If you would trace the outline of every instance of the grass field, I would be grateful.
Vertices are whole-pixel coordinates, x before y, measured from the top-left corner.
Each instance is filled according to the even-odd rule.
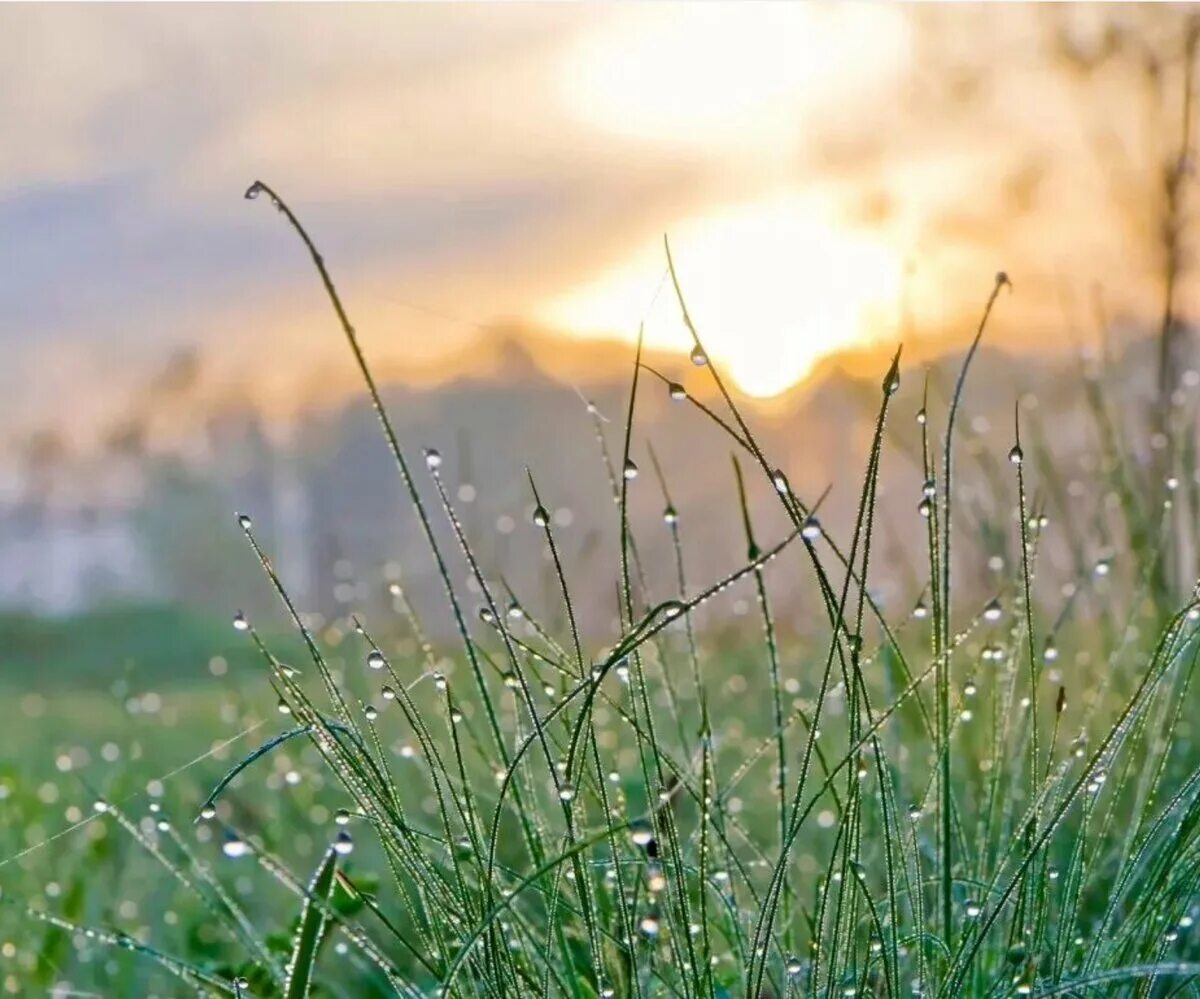
[[[553,628],[480,565],[453,512],[437,455],[403,456],[382,406],[380,418],[420,525],[448,517],[460,546],[450,551],[426,530],[459,634],[430,643],[400,591],[393,620],[306,628],[245,517],[240,523],[296,632],[261,635],[254,621],[208,622],[165,609],[121,609],[56,624],[2,621],[10,705],[0,852],[2,979],[8,993],[125,995],[792,996],[1193,995],[1200,971],[1192,925],[1200,905],[1200,761],[1194,728],[1198,606],[1181,568],[1187,524],[1176,505],[1194,482],[1195,400],[1181,400],[1152,462],[1135,462],[1099,391],[1092,393],[1110,554],[1094,560],[1088,522],[1056,524],[1046,498],[1062,491],[1051,460],[1014,433],[991,527],[1008,535],[1011,558],[993,571],[994,591],[978,594],[955,551],[960,532],[980,527],[961,510],[955,424],[968,384],[970,353],[947,408],[901,406],[899,357],[881,376],[877,420],[851,536],[832,538],[774,465],[712,371],[728,411],[703,410],[728,433],[738,487],[772,488],[792,527],[783,538],[758,538],[744,501],[727,512],[746,534],[747,562],[722,579],[690,579],[678,544],[673,593],[649,592],[626,515],[629,489],[654,486],[630,459],[639,392],[662,389],[635,364],[612,476],[620,545],[613,558],[623,637],[602,647],[577,632],[569,578],[540,502],[526,531],[530,559],[547,552],[561,591]],[[875,511],[887,422],[918,419],[928,482],[911,515],[928,554],[923,590],[885,613],[873,598]],[[271,202],[307,245],[373,400],[376,387],[323,261],[286,205],[258,183],[247,194]],[[801,632],[772,604],[770,579],[785,573],[804,578],[823,625]],[[756,599],[741,627],[699,634],[691,612],[734,586]],[[1064,579],[1041,576],[1046,550],[1066,551]],[[693,527],[668,506],[662,527],[676,540]],[[432,476],[441,509],[422,503],[415,476]],[[449,584],[466,567],[476,586],[470,595]],[[998,276],[978,333],[1008,283]],[[707,365],[699,332],[692,360]]]

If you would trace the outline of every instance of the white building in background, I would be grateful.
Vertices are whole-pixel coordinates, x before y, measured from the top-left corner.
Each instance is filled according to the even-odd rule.
[[[0,609],[22,610],[46,614],[63,614],[85,610],[105,598],[145,599],[153,595],[153,581],[129,512],[117,510],[63,510],[23,504],[0,513]]]

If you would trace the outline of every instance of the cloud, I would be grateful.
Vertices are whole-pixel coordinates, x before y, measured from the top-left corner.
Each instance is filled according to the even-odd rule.
[[[793,191],[822,204],[824,225],[855,227],[916,265],[910,293],[919,320],[935,328],[957,321],[998,266],[1012,270],[1040,340],[1058,307],[1058,274],[1089,282],[1121,272],[1121,296],[1140,309],[1153,293],[1142,262],[1131,267],[1130,239],[1079,108],[1101,115],[1126,146],[1140,147],[1120,123],[1139,120],[1121,77],[1095,73],[1083,83],[1046,68],[1041,13],[1023,8],[898,11],[869,5],[723,6],[69,6],[27,6],[0,9],[0,294],[9,384],[43,381],[42,399],[119,390],[121,372],[156,365],[185,343],[218,355],[284,367],[312,363],[327,322],[319,289],[297,243],[262,206],[240,201],[245,184],[259,176],[277,186],[311,227],[365,331],[391,352],[453,350],[498,318],[521,319],[629,261],[667,232]],[[50,348],[112,358],[104,385],[69,382],[91,366],[34,365]],[[55,416],[62,406],[11,394],[27,423]],[[421,309],[467,320],[446,324]]]

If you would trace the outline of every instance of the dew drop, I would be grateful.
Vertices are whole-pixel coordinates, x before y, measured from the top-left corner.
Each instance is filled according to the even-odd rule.
[[[658,935],[660,931],[660,923],[657,917],[651,915],[647,915],[641,919],[639,926],[643,934],[650,937],[654,937]]]
[[[984,620],[991,622],[999,621],[1003,613],[1001,603],[996,599],[992,599],[985,607],[982,614]]]
[[[932,513],[932,504],[929,498],[925,497],[920,500],[917,507],[917,511],[922,518],[928,519]]]
[[[631,480],[637,477],[639,471],[637,466],[632,459],[626,459],[624,463],[622,474],[626,480]]]
[[[245,531],[249,531],[252,527],[252,520],[250,516],[240,512],[237,516],[237,520],[240,527]]]
[[[367,705],[364,709],[364,715],[368,722],[374,722],[378,717],[378,711],[373,705]]]
[[[1017,465],[1021,464],[1023,461],[1023,451],[1019,445],[1014,444],[1008,454],[1008,458],[1011,463]]]
[[[532,517],[532,522],[539,527],[546,527],[549,522],[550,518],[548,511],[542,506],[538,505],[533,512]]]
[[[232,622],[234,629],[238,631],[247,631],[249,628],[249,623],[240,609],[234,616]]]
[[[929,609],[927,605],[923,602],[918,602],[912,612],[913,617],[917,619],[924,619],[928,617]]]
[[[385,664],[385,658],[379,649],[372,649],[367,656],[367,664],[370,669],[375,670],[381,670]]]
[[[247,856],[251,851],[249,845],[235,835],[230,834],[222,846],[222,851],[227,858],[236,859]]]
[[[344,856],[348,855],[353,851],[354,847],[353,839],[349,832],[343,829],[339,831],[332,845],[335,852],[339,855]]]
[[[793,955],[787,958],[785,966],[787,974],[792,977],[796,977],[800,975],[803,967],[802,963],[798,957]]]
[[[810,542],[814,541],[820,537],[822,532],[820,523],[815,516],[809,515],[803,522],[801,529],[801,535],[803,539]]]
[[[381,696],[386,701],[394,700],[396,695],[394,689],[390,686],[385,685],[381,690]]]
[[[697,366],[705,366],[708,362],[708,358],[706,354],[699,345],[695,345],[690,352],[689,357],[692,363]]]
[[[443,460],[440,452],[432,448],[426,448],[424,452],[425,463],[428,469],[432,471],[440,468]]]
[[[575,798],[576,794],[575,788],[569,784],[562,784],[558,791],[558,796],[563,802],[570,802]]]
[[[664,522],[670,525],[677,523],[678,519],[678,514],[673,506],[668,505],[665,509],[663,515]]]
[[[672,381],[668,386],[668,393],[671,400],[680,401],[687,399],[687,392],[683,385]]]

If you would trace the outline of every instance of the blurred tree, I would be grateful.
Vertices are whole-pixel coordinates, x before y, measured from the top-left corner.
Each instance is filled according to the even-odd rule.
[[[1190,261],[1188,234],[1193,207],[1188,196],[1195,163],[1193,153],[1197,53],[1200,46],[1200,11],[1190,5],[1168,9],[1161,5],[1090,7],[1085,11],[1057,7],[1046,11],[1050,58],[1084,95],[1093,95],[1105,77],[1116,81],[1136,101],[1133,129],[1122,135],[1107,101],[1081,101],[1122,213],[1133,237],[1152,251],[1161,283],[1162,301],[1159,323],[1158,404],[1155,431],[1165,431],[1171,397],[1191,352],[1187,331],[1178,311],[1178,292]]]

